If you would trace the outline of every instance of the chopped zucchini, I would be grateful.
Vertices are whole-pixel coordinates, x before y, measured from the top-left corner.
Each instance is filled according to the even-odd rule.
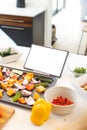
[[[47,87],[49,86],[49,83],[47,82],[40,82],[42,83],[35,84],[34,87],[42,86]]]
[[[2,52],[0,52],[0,55],[3,57],[10,55],[11,51],[11,50],[10,46],[8,49]]]
[[[37,75],[36,80],[41,80],[39,81],[51,83],[52,81],[52,79],[40,76],[38,76]]]

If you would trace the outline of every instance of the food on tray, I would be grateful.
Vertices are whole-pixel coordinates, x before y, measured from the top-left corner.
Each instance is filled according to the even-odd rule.
[[[28,105],[34,105],[35,101],[32,96],[28,96],[30,97],[26,98],[26,101]]]
[[[13,73],[20,75],[24,74],[23,73],[23,71],[19,70],[17,70],[13,69],[12,72]]]
[[[51,104],[47,102],[42,98],[38,98],[40,99],[37,99],[32,109],[31,116],[32,117],[30,117],[33,124],[37,125],[41,125],[46,121],[49,119],[51,108]]]
[[[36,77],[37,80],[41,80],[42,82],[46,82],[51,83],[52,81],[52,79],[47,79],[43,77],[39,76]]]
[[[36,86],[36,91],[40,93],[44,92],[46,89],[46,88],[42,86],[38,86],[37,88]]]
[[[22,95],[26,97],[31,96],[32,92],[30,91],[24,90],[20,91],[22,92]]]
[[[28,80],[28,82],[30,82],[34,76],[34,74],[29,72],[28,74],[27,72],[24,76],[24,79]]]
[[[33,85],[36,87],[40,86],[44,86],[45,88],[49,86],[49,83],[47,82],[43,82]]]
[[[10,46],[9,48],[7,48],[1,51],[0,54],[2,57],[5,57],[9,55],[17,54],[17,52],[14,52]]]
[[[3,113],[2,108],[0,108],[0,119],[2,117]]]
[[[26,101],[24,97],[22,97],[18,99],[18,102],[22,104],[26,104]]]
[[[16,92],[13,88],[8,88],[7,91],[7,95],[10,96],[14,95]]]
[[[82,74],[86,73],[86,68],[82,67],[76,67],[74,70],[74,72]]]
[[[40,95],[36,92],[34,92],[33,96],[33,100],[34,99],[36,100],[40,98]]]
[[[16,69],[3,66],[0,66],[0,100],[2,101],[6,101],[10,103],[14,103],[18,105],[22,104],[27,106],[31,106],[34,105],[35,101],[42,96],[42,94],[50,85],[53,81],[53,79],[52,78],[48,78],[43,76],[39,76],[36,74],[35,74],[32,72],[22,70],[18,70]]]
[[[0,90],[0,98],[2,98],[3,94],[3,90]]]
[[[33,84],[29,83],[31,84],[25,85],[27,90],[32,91],[34,88],[34,84]]]
[[[15,102],[19,101],[17,100],[22,97],[22,93],[19,91],[17,91],[15,95],[11,98],[11,101]]]

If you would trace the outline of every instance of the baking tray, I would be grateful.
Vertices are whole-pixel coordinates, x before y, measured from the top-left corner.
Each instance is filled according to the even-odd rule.
[[[5,79],[4,80],[9,77],[10,77],[8,73],[6,75],[5,71],[8,70],[9,73],[9,70],[11,74],[11,72],[17,74],[19,76],[17,80],[22,79],[24,74],[25,74],[27,73],[32,71],[26,70],[18,69],[5,66],[0,65],[0,67],[1,73],[4,68],[3,74]],[[7,94],[7,90],[3,90],[3,95],[1,99],[0,97],[0,101],[3,102],[5,102],[10,104],[15,105],[26,108],[32,108],[33,105],[22,104],[18,102],[15,102],[11,101],[12,95],[10,98]],[[34,77],[34,79],[38,79],[36,78],[40,76],[41,77],[42,77],[47,80],[48,79],[50,79],[52,81],[48,83],[48,87],[45,89],[51,88],[49,87],[53,87],[57,80],[57,78],[52,76],[48,76],[47,74],[47,76],[43,74],[34,73],[33,71]],[[33,88],[31,96],[33,96],[33,95],[36,90],[34,89]],[[39,94],[41,95],[39,96],[44,97],[44,92]],[[0,79],[0,86],[1,86],[1,82],[7,82],[5,81],[1,81]],[[12,87],[16,88],[14,86],[14,85],[14,83]],[[22,72],[21,73],[21,74],[18,73]],[[45,81],[46,80],[42,81],[45,82]],[[1,91],[1,88],[0,89]],[[20,89],[19,90],[20,92]]]

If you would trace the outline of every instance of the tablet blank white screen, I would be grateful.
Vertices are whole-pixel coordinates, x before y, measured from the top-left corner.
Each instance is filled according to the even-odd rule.
[[[33,44],[31,48],[25,64],[25,68],[26,68],[30,69],[35,70],[49,74],[57,76],[60,76],[62,70],[67,56],[67,51],[62,51],[57,49],[53,49],[51,48],[45,47],[34,45]]]

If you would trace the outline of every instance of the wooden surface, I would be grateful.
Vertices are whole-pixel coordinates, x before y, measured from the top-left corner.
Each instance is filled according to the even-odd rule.
[[[3,105],[0,105],[1,110],[2,108],[3,114],[2,112],[2,117],[0,117],[0,130],[4,127],[4,126],[14,113],[15,111],[15,109],[14,108]]]
[[[18,16],[12,15],[8,15],[0,14],[0,25],[13,26],[18,27],[16,26],[23,27],[32,27],[33,22],[32,24],[33,21],[33,18],[31,17]]]

